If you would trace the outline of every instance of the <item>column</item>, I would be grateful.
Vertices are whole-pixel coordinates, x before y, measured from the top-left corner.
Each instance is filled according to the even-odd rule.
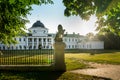
[[[34,49],[34,38],[32,38],[32,49]]]
[[[43,47],[43,38],[41,38],[41,39],[42,49]]]
[[[37,38],[37,44],[36,42],[37,46],[36,44],[36,49],[38,49],[39,42],[38,41],[39,38]]]
[[[25,44],[27,50],[29,48],[28,43],[28,38],[27,36],[25,42],[26,40]]]

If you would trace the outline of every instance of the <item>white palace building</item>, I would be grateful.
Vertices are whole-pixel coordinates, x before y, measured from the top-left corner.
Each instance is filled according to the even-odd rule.
[[[22,36],[24,35],[15,38],[13,39],[17,40],[18,43],[14,45],[15,44],[10,44],[9,48],[8,46],[1,43],[0,44],[0,50],[14,50],[18,49],[17,50],[21,49],[25,50],[23,49],[53,49],[53,45],[55,36],[57,34],[52,34],[48,33],[48,30],[41,21],[36,21],[32,26],[32,27],[28,29],[30,31],[27,34],[27,36]],[[66,49],[104,49],[104,43],[103,41],[95,40],[86,40],[86,37],[78,34],[72,33],[74,34],[68,34],[66,33],[63,38],[63,42],[67,43],[66,44]]]

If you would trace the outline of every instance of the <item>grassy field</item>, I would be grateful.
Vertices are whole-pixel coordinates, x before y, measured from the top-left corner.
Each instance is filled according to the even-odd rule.
[[[96,54],[86,53],[69,53],[65,54],[66,58],[69,59],[67,58],[75,60],[78,61],[76,60],[81,61],[85,61],[96,62],[100,63],[113,64],[120,64],[120,51],[107,51],[103,52],[99,53],[101,52],[96,53],[98,52],[94,53]]]
[[[77,74],[68,72],[70,71],[68,70],[71,70],[83,68],[87,68],[87,65],[82,62],[86,61],[85,62],[89,61],[102,63],[113,64],[118,64],[119,66],[120,62],[120,51],[105,51],[101,52],[96,52],[93,54],[92,52],[92,54],[88,52],[86,53],[66,53],[65,56],[65,60],[67,71],[65,72],[57,72],[41,71],[43,72],[38,71],[34,72],[36,71],[28,72],[18,72],[14,71],[14,72],[1,71],[0,76],[0,80],[112,80],[110,79],[103,78],[101,77],[92,76]],[[32,59],[36,58],[34,57],[35,58],[30,58]]]

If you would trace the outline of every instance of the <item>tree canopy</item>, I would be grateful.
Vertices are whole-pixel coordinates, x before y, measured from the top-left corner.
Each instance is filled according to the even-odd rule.
[[[31,5],[35,4],[36,5],[46,4],[49,3],[54,3],[50,0],[0,0],[0,40],[1,42],[6,44],[15,43],[15,40],[12,38],[18,36],[20,34],[24,33],[25,25],[27,21],[28,23],[27,16],[26,18],[27,14],[31,14],[28,12],[33,9],[32,8]]]
[[[63,2],[66,8],[64,12],[65,16],[76,15],[80,16],[81,18],[85,20],[89,20],[90,16],[95,14],[96,15],[98,19],[96,23],[97,23],[98,27],[97,25],[97,30],[101,30],[103,28],[108,28],[110,31],[115,33],[116,34],[120,35],[120,13],[119,15],[120,11],[120,0],[63,0]]]
[[[63,0],[63,2],[66,8],[64,12],[65,16],[75,15],[79,15],[82,19],[87,20],[89,20],[90,16],[95,14],[96,15],[98,19],[97,23],[98,25],[97,30],[101,30],[103,28],[108,28],[110,31],[120,35],[120,13],[120,0]],[[31,5],[38,5],[50,3],[53,3],[52,0],[0,0],[0,41],[1,41],[6,44],[12,43],[16,42],[12,38],[18,36],[18,34],[24,33],[25,26],[26,22],[28,22],[26,15],[31,13],[28,12],[33,9],[32,8]]]
[[[120,37],[118,35],[114,35],[116,34],[112,32],[107,28],[102,28],[100,32],[98,34],[97,33],[95,37],[97,37],[97,39],[104,41],[104,49],[108,49],[106,50],[110,49],[111,51],[111,49],[118,50],[120,49]]]

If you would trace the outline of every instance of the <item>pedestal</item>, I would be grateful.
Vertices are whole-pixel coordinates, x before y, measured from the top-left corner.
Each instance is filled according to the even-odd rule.
[[[55,52],[54,56],[55,62],[54,67],[55,65],[55,71],[66,71],[65,59],[64,54],[65,48],[66,46],[64,42],[55,42],[53,46],[54,46],[54,54]]]

